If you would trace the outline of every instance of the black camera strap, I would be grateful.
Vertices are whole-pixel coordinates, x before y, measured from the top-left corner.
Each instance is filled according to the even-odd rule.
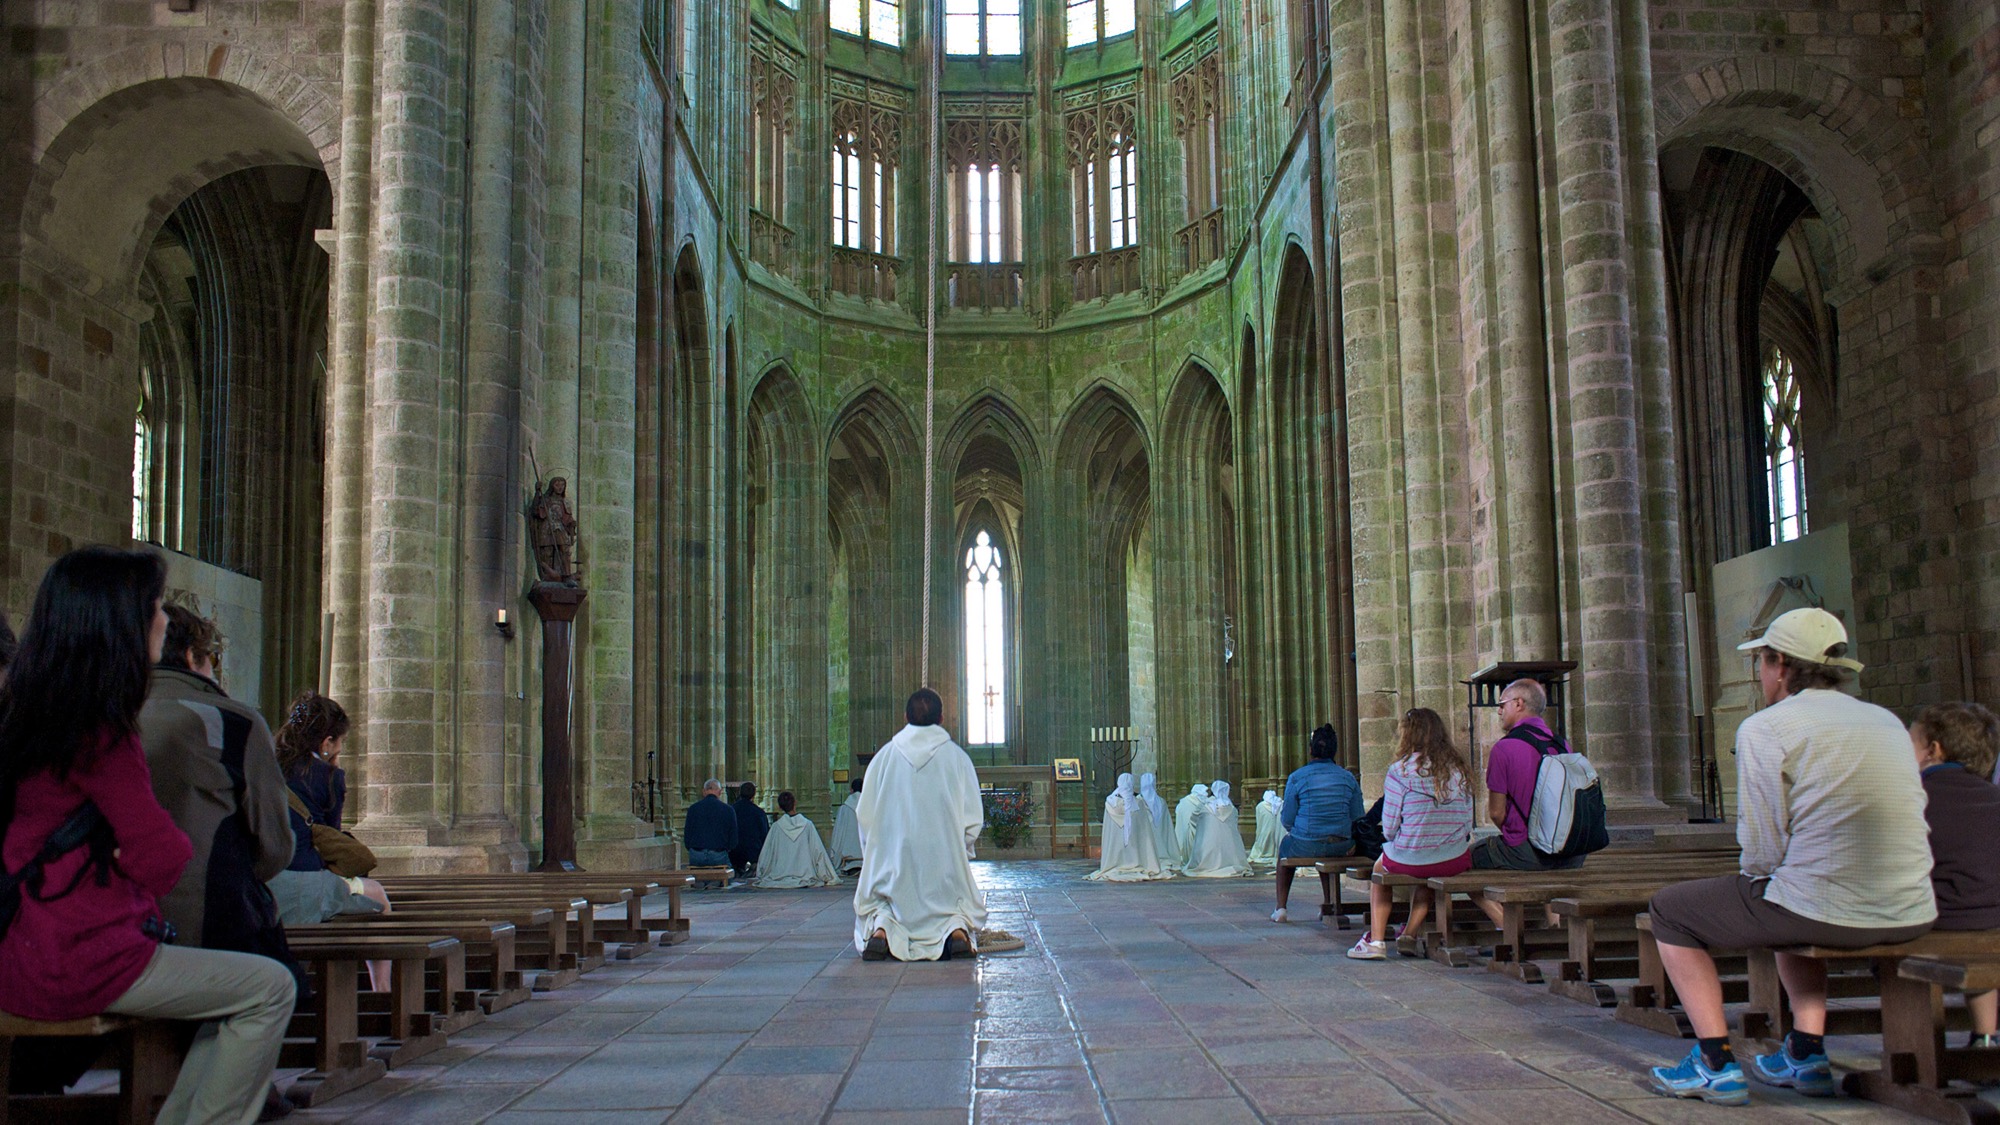
[[[93,802],[86,800],[48,837],[34,856],[17,872],[0,871],[0,939],[4,937],[18,911],[24,893],[39,902],[49,902],[71,893],[94,870],[100,885],[107,885],[114,860],[115,838],[108,823]],[[46,868],[68,853],[87,846],[90,850],[89,861],[82,865],[65,886],[52,894],[46,892],[43,885]]]

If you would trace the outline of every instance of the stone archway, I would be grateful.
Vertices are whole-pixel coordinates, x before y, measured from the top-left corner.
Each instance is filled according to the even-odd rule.
[[[1243,778],[1244,768],[1234,729],[1232,674],[1236,667],[1235,625],[1241,616],[1237,577],[1236,461],[1230,407],[1215,376],[1200,363],[1189,362],[1169,395],[1161,445],[1158,512],[1159,540],[1155,579],[1161,589],[1177,591],[1173,600],[1161,599],[1157,614],[1160,690],[1158,751],[1154,760],[1163,788],[1174,789],[1218,777]]]

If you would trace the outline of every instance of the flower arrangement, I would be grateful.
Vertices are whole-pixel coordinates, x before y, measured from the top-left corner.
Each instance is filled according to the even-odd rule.
[[[983,789],[981,793],[986,829],[996,847],[1013,848],[1027,832],[1032,822],[1034,803],[1031,791],[1025,788],[1008,788],[1004,789]]]

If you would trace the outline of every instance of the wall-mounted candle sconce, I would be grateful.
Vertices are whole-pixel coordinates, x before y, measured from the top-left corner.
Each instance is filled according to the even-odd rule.
[[[514,634],[513,624],[506,608],[497,609],[494,623],[496,630],[501,634],[503,638],[511,640]]]

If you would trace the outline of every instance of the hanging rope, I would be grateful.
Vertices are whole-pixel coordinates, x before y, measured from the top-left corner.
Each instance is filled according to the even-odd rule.
[[[938,301],[938,269],[942,159],[941,114],[943,68],[943,0],[934,0],[930,12],[931,94],[929,101],[929,155],[927,171],[928,196],[927,287],[925,385],[924,403],[922,601],[920,681],[928,686],[931,666],[929,662],[932,612],[934,533],[934,430]]]

